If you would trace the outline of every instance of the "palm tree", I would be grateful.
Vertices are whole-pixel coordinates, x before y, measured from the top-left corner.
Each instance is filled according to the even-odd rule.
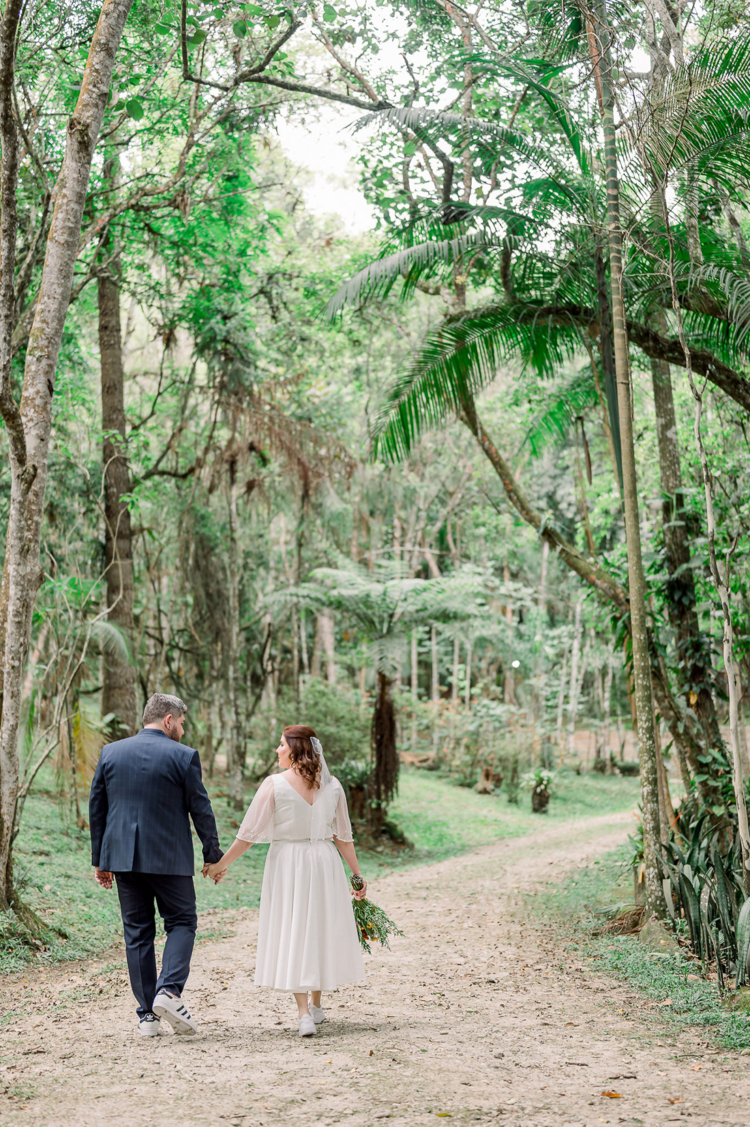
[[[386,294],[401,277],[405,295],[429,277],[455,275],[457,265],[472,262],[486,280],[494,272],[502,283],[503,300],[448,314],[384,397],[373,433],[375,450],[387,458],[403,458],[427,429],[454,415],[467,424],[499,476],[511,503],[581,577],[629,618],[643,764],[642,783],[650,907],[664,908],[655,857],[659,834],[651,688],[653,678],[660,707],[707,803],[715,800],[709,780],[697,766],[702,744],[689,730],[662,668],[652,662],[647,634],[630,407],[628,337],[656,362],[689,365],[750,410],[750,385],[736,368],[747,359],[746,334],[750,311],[745,280],[747,256],[740,241],[736,249],[712,232],[713,260],[695,268],[689,219],[673,227],[670,247],[688,344],[667,335],[672,294],[665,282],[666,239],[653,222],[653,181],[665,180],[665,168],[727,192],[748,178],[746,105],[750,88],[750,39],[717,45],[676,66],[660,91],[650,90],[626,125],[622,167],[618,166],[611,81],[611,36],[604,0],[596,0],[595,11],[585,12],[566,48],[577,38],[589,59],[601,117],[606,193],[594,172],[597,140],[582,114],[577,120],[557,76],[556,60],[526,63],[476,51],[470,61],[487,73],[515,77],[545,105],[566,151],[548,144],[544,151],[519,134],[486,122],[410,108],[388,110],[385,115],[420,138],[474,133],[483,168],[494,167],[503,146],[514,150],[530,170],[516,209],[443,204],[426,220],[413,220],[396,245],[339,289],[329,305],[331,315],[353,301]],[[592,369],[566,391],[569,401],[558,405],[558,425],[572,424],[584,404],[606,396],[613,453],[623,491],[629,570],[627,593],[604,568],[581,555],[529,505],[502,455],[485,430],[476,410],[475,394],[494,380],[500,361],[517,356],[542,379],[586,344]],[[621,210],[631,236],[627,259],[623,260]],[[601,381],[587,337],[598,340]],[[703,735],[723,749],[715,722]],[[644,180],[643,167],[652,169],[652,179]]]

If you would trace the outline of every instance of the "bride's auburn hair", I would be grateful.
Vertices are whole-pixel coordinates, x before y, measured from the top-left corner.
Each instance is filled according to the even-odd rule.
[[[292,725],[283,729],[283,736],[289,748],[292,767],[314,790],[320,787],[321,762],[312,745],[311,738],[317,738],[313,728],[302,725]]]

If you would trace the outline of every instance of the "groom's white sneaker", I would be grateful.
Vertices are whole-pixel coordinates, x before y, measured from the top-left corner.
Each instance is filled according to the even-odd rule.
[[[142,1036],[147,1037],[158,1036],[160,1031],[160,1020],[154,1012],[147,1012],[139,1019],[138,1031]]]
[[[164,991],[157,995],[153,1005],[153,1010],[157,1017],[166,1019],[177,1034],[193,1034],[197,1032],[196,1024],[180,999],[173,997]]]
[[[305,1037],[317,1034],[316,1026],[312,1016],[309,1013],[299,1019],[299,1037]]]
[[[310,1004],[309,1006],[309,1010],[314,1022],[316,1025],[320,1024],[326,1020],[324,1010],[320,1007]]]

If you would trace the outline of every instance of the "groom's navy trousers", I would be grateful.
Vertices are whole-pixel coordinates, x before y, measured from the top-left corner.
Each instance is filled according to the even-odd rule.
[[[93,866],[115,873],[123,921],[129,973],[140,1016],[151,1010],[155,996],[162,987],[180,996],[188,976],[197,923],[193,877],[196,867],[190,820],[202,842],[204,862],[213,863],[222,857],[214,815],[202,779],[198,751],[175,742],[158,729],[144,729],[138,735],[104,746],[92,783],[89,806]],[[156,907],[162,918],[167,937],[161,974],[157,980],[154,945]]]
[[[116,879],[124,930],[128,970],[132,989],[137,1000],[139,1017],[152,1010],[154,998],[162,988],[180,997],[188,977],[197,924],[195,891],[192,877],[134,872],[116,872]],[[163,954],[161,973],[158,980],[154,944],[156,927],[154,901],[163,920],[167,938]]]

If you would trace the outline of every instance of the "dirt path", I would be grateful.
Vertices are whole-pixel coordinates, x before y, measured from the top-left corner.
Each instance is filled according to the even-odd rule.
[[[554,970],[562,955],[551,930],[531,919],[523,893],[543,894],[545,881],[626,838],[630,817],[612,816],[546,829],[531,837],[505,841],[441,864],[387,876],[372,887],[373,896],[407,931],[391,951],[368,959],[368,983],[329,997],[329,1020],[315,1039],[299,1040],[289,998],[256,989],[252,983],[256,920],[250,911],[221,916],[234,936],[198,945],[187,997],[203,1028],[199,1037],[140,1039],[134,1031],[134,1012],[122,961],[19,978],[2,985],[0,1007],[19,1015],[0,1035],[0,1126],[177,1125],[272,1127],[285,1123],[378,1127],[380,1121],[411,1127],[444,1119],[519,1127],[637,1123],[659,1127],[684,1122],[694,1127],[748,1124],[749,1058],[705,1050],[698,1032],[673,1041],[641,999],[563,953],[566,974]],[[621,1098],[603,1097],[606,1090],[620,1092]]]

